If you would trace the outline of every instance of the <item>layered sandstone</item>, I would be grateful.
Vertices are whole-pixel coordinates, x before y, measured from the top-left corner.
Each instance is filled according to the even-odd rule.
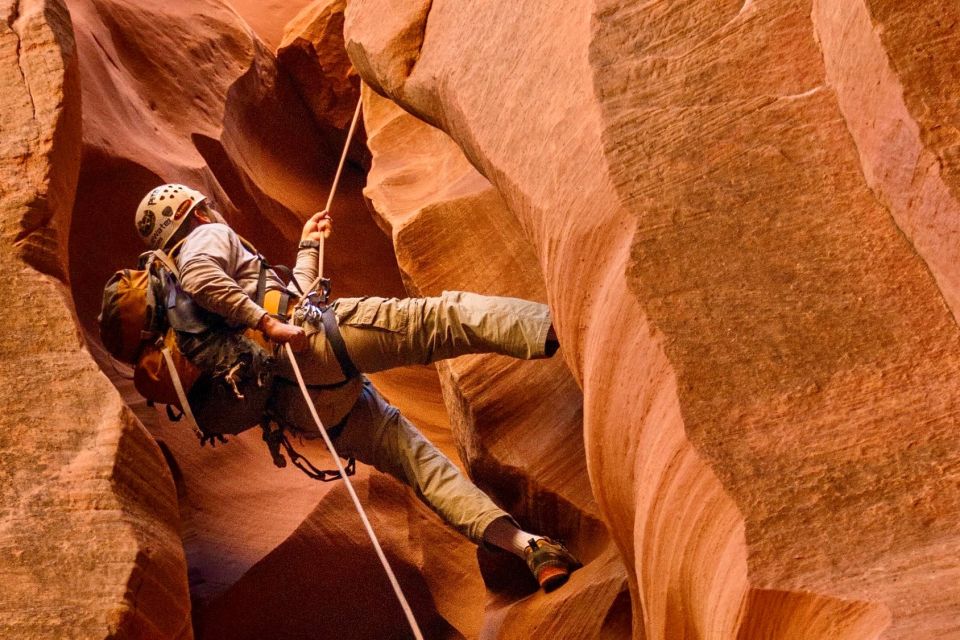
[[[960,533],[956,424],[958,362],[952,251],[951,127],[957,103],[947,79],[952,39],[930,37],[960,18],[950,3],[911,6],[881,2],[584,3],[570,0],[545,10],[536,2],[469,3],[354,0],[347,5],[346,47],[363,80],[410,112],[450,134],[515,217],[541,268],[568,362],[583,390],[586,449],[593,492],[629,569],[637,637],[952,637],[959,634],[956,554]]]
[[[792,0],[667,3],[562,0],[558,3],[364,0],[283,3],[209,0],[11,0],[4,4],[0,170],[0,288],[12,305],[0,341],[2,492],[0,507],[0,636],[122,638],[403,637],[406,625],[342,489],[274,468],[256,430],[202,450],[188,430],[147,406],[97,345],[95,320],[102,282],[140,252],[130,220],[142,193],[162,181],[184,181],[207,192],[235,226],[270,257],[288,262],[303,219],[323,205],[359,89],[355,68],[371,88],[362,98],[371,156],[355,144],[333,211],[337,229],[326,256],[337,294],[403,295],[459,288],[547,301],[564,345],[557,359],[534,364],[480,356],[378,376],[376,384],[526,526],[566,538],[587,565],[558,593],[536,594],[523,569],[474,550],[393,480],[361,468],[355,482],[424,630],[430,638],[874,638],[959,637],[960,455],[957,446],[958,363],[957,174],[956,8],[951,2],[899,3],[882,0]],[[322,446],[310,441],[297,447],[325,467]]]
[[[602,523],[587,480],[582,434],[582,394],[560,357],[547,362],[519,362],[495,356],[472,356],[438,364],[458,449],[478,483],[503,502],[527,529],[561,537],[587,562],[561,593],[515,603],[503,598],[487,605],[486,637],[530,637],[585,638],[610,633],[621,621],[625,577]],[[443,289],[459,289],[545,301],[546,293],[539,264],[519,224],[490,183],[469,164],[459,147],[443,132],[415,118],[391,102],[367,90],[364,96],[364,112],[373,162],[365,192],[384,225],[391,230],[400,267],[409,290],[419,295],[439,295]],[[590,608],[577,603],[592,601]]]
[[[139,249],[129,220],[142,193],[162,181],[182,181],[204,190],[235,227],[267,255],[289,260],[302,220],[325,202],[344,131],[332,110],[324,122],[303,103],[301,89],[290,82],[268,50],[235,13],[220,3],[204,1],[159,6],[152,3],[77,0],[71,3],[77,34],[83,102],[83,158],[73,215],[71,278],[79,316],[106,371],[115,368],[97,347],[93,326],[99,288],[111,270],[133,263]],[[293,470],[276,470],[257,432],[248,432],[215,449],[200,449],[190,432],[143,403],[120,374],[113,378],[134,411],[160,443],[176,484],[196,633],[203,638],[285,637],[329,634],[346,620],[355,621],[344,637],[374,637],[406,628],[399,608],[381,602],[390,593],[356,517],[339,484],[319,485]],[[426,629],[448,629],[452,635],[474,636],[481,625],[483,585],[471,545],[427,516],[412,494],[391,480],[377,478],[371,491],[368,471],[362,468],[354,482],[367,500],[390,557],[411,586],[414,608]],[[326,251],[326,266],[338,294],[403,294],[390,244],[366,211],[360,192],[361,174],[349,165],[333,207],[337,240]],[[376,383],[454,457],[436,373],[431,367],[377,376]],[[463,608],[452,595],[437,598],[436,591],[474,593],[478,606]],[[321,443],[297,444],[302,452],[326,467]],[[462,566],[473,567],[455,585],[441,578],[463,572]],[[327,598],[322,594],[345,591],[344,575],[352,598]],[[351,96],[350,114],[357,95],[355,78]]]
[[[2,123],[0,142],[0,173],[3,177],[0,216],[0,291],[7,302],[0,345],[0,438],[2,498],[0,502],[0,634],[5,638],[192,638],[185,560],[179,535],[176,495],[159,448],[143,429],[84,347],[69,292],[67,251],[81,149],[81,101],[74,36],[68,11],[59,0],[15,0],[3,3],[4,24],[0,33]]]

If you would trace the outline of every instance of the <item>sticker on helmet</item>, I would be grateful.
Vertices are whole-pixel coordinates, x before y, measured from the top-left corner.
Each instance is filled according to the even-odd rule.
[[[151,246],[159,246],[161,237],[165,234],[165,229],[172,226],[173,222],[169,219],[162,219],[148,241]]]
[[[190,209],[193,204],[193,198],[186,198],[178,207],[176,213],[173,220],[180,220]]]
[[[150,210],[145,210],[141,218],[137,224],[139,233],[144,237],[148,236],[153,229],[155,222],[155,214]]]
[[[173,213],[173,209],[169,206],[167,206],[162,210],[161,214],[165,217],[170,217]]]

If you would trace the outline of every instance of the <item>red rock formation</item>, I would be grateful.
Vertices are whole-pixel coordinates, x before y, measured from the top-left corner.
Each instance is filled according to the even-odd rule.
[[[543,595],[516,603],[507,598],[494,599],[487,607],[484,636],[489,637],[593,637],[609,631],[622,607],[618,596],[625,587],[623,569],[602,525],[587,481],[582,436],[582,395],[560,358],[547,362],[523,363],[492,355],[448,360],[438,366],[460,453],[478,483],[500,498],[528,529],[562,537],[588,562],[563,590],[562,597]],[[437,295],[444,289],[459,289],[545,300],[543,280],[535,257],[522,230],[493,187],[469,163],[450,138],[373,93],[366,92],[364,111],[373,163],[365,192],[385,225],[391,227],[398,259],[409,289],[420,295]],[[577,603],[586,597],[593,604],[587,609]]]
[[[581,3],[567,0],[544,11],[537,2],[403,4],[381,0],[353,0],[347,7],[347,48],[363,79],[407,109],[450,134],[515,215],[540,263],[568,362],[583,387],[588,468],[601,511],[630,569],[637,637],[953,637],[960,634],[955,562],[960,532],[956,421],[958,359],[951,253],[939,229],[951,235],[950,144],[956,101],[946,79],[949,59],[952,40],[927,37],[958,19],[954,6],[871,2]]]
[[[0,41],[3,124],[0,137],[0,172],[4,184],[0,198],[0,292],[7,304],[0,341],[0,431],[2,435],[2,498],[0,502],[0,571],[4,593],[0,601],[0,635],[6,638],[98,637],[191,638],[185,562],[177,528],[176,496],[159,448],[137,422],[88,353],[79,334],[67,284],[67,248],[81,148],[80,107],[76,52],[69,14],[59,0],[15,0],[3,4],[4,19]]]
[[[350,0],[345,45],[364,80],[407,110],[371,94],[364,99],[374,162],[367,191],[379,225],[391,233],[405,286],[416,293],[461,288],[547,300],[555,312],[565,365],[476,357],[445,364],[378,377],[377,383],[526,524],[565,536],[588,563],[561,592],[531,596],[514,571],[480,555],[486,586],[477,572],[473,547],[447,530],[396,482],[361,470],[356,482],[429,637],[626,637],[650,638],[960,638],[956,560],[960,537],[960,468],[956,434],[960,276],[957,269],[956,39],[950,37],[960,12],[951,2],[899,3],[878,0],[660,3],[519,1],[475,3]],[[0,289],[18,308],[6,314],[0,357],[3,451],[0,635],[14,637],[190,638],[190,613],[199,638],[380,637],[406,631],[343,491],[273,467],[255,431],[211,451],[138,399],[100,351],[92,330],[102,281],[139,252],[129,220],[145,190],[167,179],[188,182],[208,191],[236,226],[270,256],[288,260],[302,219],[323,204],[357,87],[340,51],[340,2],[324,0],[302,11],[281,40],[282,25],[306,4],[205,1],[67,0],[71,19],[58,0],[13,0],[5,4],[0,213]],[[327,266],[340,294],[403,294],[389,239],[379,233],[360,195],[364,156],[355,149],[338,200]],[[91,351],[120,390],[118,395],[93,362]],[[322,460],[321,446],[308,442],[303,452]]]
[[[312,0],[228,0],[227,4],[234,9],[271,50],[275,51],[283,37],[286,25],[305,7],[310,4]]]
[[[344,0],[334,0],[330,2],[316,2],[309,5],[288,24],[277,53],[279,63],[293,78],[316,120],[343,131],[349,126],[359,94],[359,80],[344,52],[342,40]]]

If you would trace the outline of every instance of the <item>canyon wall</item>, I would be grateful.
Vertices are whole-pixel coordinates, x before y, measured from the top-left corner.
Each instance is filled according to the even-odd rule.
[[[686,3],[560,2],[546,11],[536,2],[471,3],[352,0],[346,9],[346,49],[365,82],[409,112],[450,135],[515,216],[539,263],[567,362],[583,390],[587,464],[599,509],[629,567],[635,633],[642,637],[953,637],[960,633],[955,557],[958,544],[957,350],[952,133],[956,99],[947,80],[954,40],[934,37],[960,18],[955,6],[870,2],[706,2]]]
[[[192,638],[184,556],[179,534],[176,493],[159,448],[139,424],[84,346],[69,290],[68,244],[81,152],[81,96],[78,73],[78,54],[67,8],[58,0],[13,0],[2,4],[5,18],[0,37],[2,97],[0,224],[0,289],[6,302],[0,345],[0,496],[0,636],[7,638]]]
[[[586,563],[560,591],[539,594],[522,564],[473,546],[449,530],[396,481],[361,467],[355,484],[429,638],[960,638],[960,537],[958,188],[955,5],[949,1],[898,3],[885,0],[753,0],[629,3],[618,0],[466,3],[449,0],[325,0],[286,3],[208,0],[7,0],[2,36],[4,104],[0,137],[0,288],[10,301],[0,345],[0,577],[0,636],[15,638],[121,638],[406,637],[406,625],[340,483],[319,486],[293,470],[274,468],[256,429],[211,450],[136,395],[125,368],[108,359],[95,333],[101,286],[114,270],[134,264],[139,250],[131,219],[139,198],[161,181],[185,182],[206,192],[235,227],[277,262],[290,261],[302,221],[325,202],[353,108],[360,98],[365,112],[334,206],[335,233],[325,253],[336,295],[432,295],[452,288],[549,302],[563,348],[553,360],[531,363],[484,355],[376,375],[377,386],[526,527],[564,538]],[[295,446],[324,467],[324,447],[312,440]]]

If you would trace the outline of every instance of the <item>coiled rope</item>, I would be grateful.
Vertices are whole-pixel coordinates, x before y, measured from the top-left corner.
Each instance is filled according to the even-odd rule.
[[[405,615],[408,623],[416,639],[423,640],[423,636],[408,602],[384,552],[362,505],[343,466],[339,456],[319,416],[308,391],[292,347],[287,342],[284,347],[311,415],[330,453],[353,502]],[[362,96],[358,102],[324,211],[329,213],[361,111]],[[318,264],[318,278],[305,290],[309,293],[319,285],[323,277],[324,239],[321,235],[319,247]],[[303,303],[310,296],[304,296],[299,304]]]

